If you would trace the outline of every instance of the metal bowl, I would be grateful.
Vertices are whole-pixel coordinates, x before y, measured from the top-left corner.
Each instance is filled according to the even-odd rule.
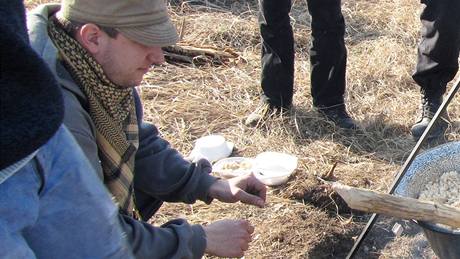
[[[420,154],[416,157],[398,186],[394,194],[406,197],[417,198],[425,185],[430,182],[435,181],[444,173],[452,171],[460,172],[460,141],[444,144],[426,151]],[[443,259],[456,259],[460,258],[460,230],[455,230],[427,222],[417,222],[422,228],[426,237],[437,256]]]
[[[450,142],[428,150],[418,155],[408,169],[405,175],[394,192],[401,196],[409,197],[417,199],[424,186],[431,181],[436,181],[444,172],[455,171],[460,172],[460,141],[455,142]]]

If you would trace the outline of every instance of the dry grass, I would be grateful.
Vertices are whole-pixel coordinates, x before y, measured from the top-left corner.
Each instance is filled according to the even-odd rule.
[[[232,48],[246,60],[219,67],[211,64],[198,67],[168,64],[153,69],[146,77],[142,87],[146,120],[158,125],[165,139],[185,155],[190,152],[196,139],[207,134],[218,133],[235,143],[237,149],[233,155],[250,157],[264,151],[278,151],[292,153],[300,158],[298,168],[287,184],[269,190],[267,208],[260,209],[238,204],[224,204],[216,201],[210,206],[198,202],[194,205],[166,204],[154,218],[154,224],[158,225],[173,217],[184,216],[192,223],[204,223],[223,218],[247,218],[256,228],[253,242],[245,258],[343,258],[352,246],[354,239],[366,223],[367,216],[350,212],[336,199],[338,206],[329,198],[327,190],[320,187],[315,175],[326,173],[337,160],[335,175],[342,183],[383,191],[388,189],[401,166],[415,144],[410,138],[409,127],[415,121],[419,100],[419,90],[410,77],[415,66],[416,48],[420,26],[418,16],[420,7],[419,2],[406,0],[344,0],[343,7],[347,28],[346,41],[349,54],[347,73],[347,102],[349,110],[363,128],[362,132],[348,133],[337,129],[311,110],[308,51],[310,40],[310,29],[305,0],[294,1],[292,15],[296,41],[296,65],[294,109],[288,114],[272,118],[258,128],[244,127],[243,120],[258,104],[260,63],[259,59],[260,43],[257,22],[257,1],[211,0],[197,0],[187,1],[175,0],[170,3],[171,14],[177,25],[185,24],[182,43],[198,46],[208,45],[220,48]],[[382,220],[360,253],[360,258],[429,258],[431,252],[429,248],[421,250],[420,236],[410,233],[396,239],[389,232],[393,222],[389,220]],[[447,141],[460,140],[460,100],[457,96],[449,106],[449,113],[454,124],[448,129]],[[26,1],[29,8],[42,1],[32,1]]]

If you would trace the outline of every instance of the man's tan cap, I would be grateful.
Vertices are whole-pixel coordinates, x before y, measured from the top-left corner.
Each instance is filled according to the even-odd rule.
[[[83,23],[93,23],[101,26],[114,28],[128,38],[132,40],[147,46],[166,46],[173,45],[178,41],[178,36],[175,27],[171,21],[164,0],[62,0],[62,6],[59,15],[68,20]]]

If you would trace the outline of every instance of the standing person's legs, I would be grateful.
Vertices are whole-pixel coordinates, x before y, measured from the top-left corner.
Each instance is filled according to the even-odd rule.
[[[341,12],[341,0],[308,0],[308,9],[311,16],[312,40],[312,46],[310,52],[311,74],[311,92],[313,99],[313,105],[316,107],[327,107],[344,104],[346,65],[347,53],[344,41],[345,26],[344,19]]]
[[[259,25],[261,36],[261,83],[262,91],[260,104],[246,119],[245,124],[252,126],[256,125],[273,111],[280,110],[291,107],[293,96],[294,72],[294,40],[292,27],[291,27],[289,14],[291,7],[291,0],[259,0]]]
[[[262,42],[261,53],[262,72],[261,77],[261,84],[263,91],[263,97],[271,106],[287,108],[292,104],[294,76],[294,41],[292,28],[290,24],[290,19],[289,14],[291,7],[291,0],[259,0],[260,11],[259,14],[259,24]]]
[[[418,52],[416,69],[412,79],[420,86],[422,98],[421,117],[411,130],[412,135],[417,139],[421,136],[442,102],[442,97],[446,90],[447,83],[453,79],[459,68],[458,60],[460,49],[460,26],[457,21],[460,10],[460,1],[456,0],[437,0],[429,1],[424,0],[420,1],[425,5],[420,17],[422,26],[421,31],[421,40],[418,47]],[[446,127],[446,122],[440,122],[432,132],[431,137],[436,137],[442,135]],[[444,119],[447,119],[445,114]]]
[[[346,81],[346,72],[347,52],[344,41],[345,27],[344,18],[341,11],[341,0],[308,0],[308,9],[311,16],[312,40],[312,46],[310,50],[311,76],[311,93],[313,100],[313,106],[326,116],[326,118],[332,121],[338,126],[342,128],[353,129],[357,127],[355,123],[347,113],[344,102],[344,97]]]
[[[0,235],[5,234],[13,249],[0,249],[0,255],[8,258],[17,255],[29,258],[33,255],[39,258],[132,258],[131,252],[127,244],[118,221],[118,211],[110,196],[70,133],[62,125],[55,135],[45,144],[31,161],[0,185]]]

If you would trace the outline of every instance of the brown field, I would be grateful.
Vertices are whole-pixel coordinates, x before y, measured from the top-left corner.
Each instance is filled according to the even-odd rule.
[[[310,30],[306,1],[294,0],[291,14],[296,40],[296,66],[294,108],[289,113],[273,117],[258,128],[245,127],[243,121],[258,103],[260,63],[259,59],[260,43],[257,22],[257,0],[198,0],[190,1],[174,0],[170,2],[171,15],[182,32],[182,45],[211,46],[221,50],[230,49],[239,54],[241,58],[222,64],[207,62],[196,64],[168,64],[152,69],[145,78],[142,88],[146,120],[158,125],[164,138],[185,155],[192,151],[195,139],[208,134],[221,134],[236,144],[233,156],[251,157],[265,151],[287,152],[299,157],[299,166],[286,185],[269,189],[267,206],[261,209],[240,204],[226,204],[214,201],[210,206],[198,201],[195,205],[166,204],[151,222],[157,226],[174,217],[184,217],[193,223],[207,223],[224,218],[247,218],[256,228],[251,245],[244,258],[344,258],[367,221],[368,215],[350,211],[337,197],[318,182],[316,176],[328,172],[334,163],[338,162],[334,173],[338,181],[346,184],[386,192],[415,144],[408,132],[417,115],[420,95],[418,86],[410,78],[414,68],[420,25],[418,18],[421,6],[418,1],[402,0],[344,0],[342,9],[347,23],[346,42],[348,48],[347,93],[346,100],[349,110],[363,129],[358,132],[344,132],[325,121],[311,108],[309,60]],[[358,258],[434,258],[433,254],[418,227],[410,222],[384,217],[374,227],[368,239],[362,246]],[[457,94],[448,109],[452,123],[448,129],[445,141],[460,141],[460,99]],[[396,221],[405,226],[405,232],[399,238],[392,235],[391,228]],[[30,0],[25,2],[29,9],[46,1]]]

